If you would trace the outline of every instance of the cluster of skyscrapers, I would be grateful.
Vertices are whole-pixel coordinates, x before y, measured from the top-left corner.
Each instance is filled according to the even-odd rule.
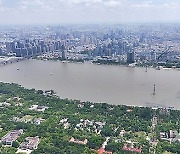
[[[64,46],[60,41],[46,42],[43,40],[26,40],[24,41],[20,41],[6,42],[6,45],[7,51],[15,53],[17,57],[23,57],[35,55],[45,52],[59,51],[64,50]]]
[[[90,25],[92,26],[84,25],[72,25],[70,26],[59,26],[37,27],[39,26],[34,27],[14,28],[14,27],[6,29],[0,29],[0,55],[7,54],[14,54],[18,57],[23,57],[41,54],[41,53],[52,52],[57,51],[62,53],[62,58],[67,60],[67,55],[71,55],[71,58],[78,57],[84,57],[78,54],[86,55],[85,58],[92,59],[98,57],[106,57],[106,59],[112,59],[116,61],[123,61],[129,63],[139,62],[142,63],[167,62],[180,62],[180,32],[178,24],[175,28],[168,25],[108,25]]]

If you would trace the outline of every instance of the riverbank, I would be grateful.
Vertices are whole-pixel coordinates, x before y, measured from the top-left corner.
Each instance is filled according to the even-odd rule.
[[[76,63],[81,64],[85,63],[101,65],[115,66],[128,67],[132,67],[132,68],[136,67],[145,68],[146,72],[149,68],[153,68],[157,70],[163,70],[161,69],[168,70],[175,70],[180,71],[180,67],[170,66],[172,67],[167,67],[155,64],[156,65],[140,64],[132,63],[134,64],[128,64],[124,62],[115,62],[111,63],[89,60],[88,61],[86,60],[78,59],[80,60],[67,59],[69,60],[64,60],[60,58],[48,58],[50,59],[44,58],[38,58],[38,56],[36,56],[34,57],[25,58],[21,57],[2,57],[0,60],[0,66],[5,66],[3,65],[11,64],[22,61],[23,60],[33,59],[35,60],[50,61],[66,63]]]
[[[153,68],[157,70],[165,69],[168,70],[178,70],[179,72],[180,68],[180,64],[176,64],[176,66],[174,63],[165,65],[167,64],[164,64],[164,62],[162,66],[161,63],[150,63],[152,64],[144,63],[145,64],[141,63],[134,63],[130,64],[123,61],[117,62],[113,60],[103,61],[105,60],[92,60],[94,59],[89,60],[85,59],[87,60],[79,59],[69,59],[65,60],[60,57],[58,58],[52,57],[54,58],[48,57],[49,58],[41,56],[39,57],[38,57],[33,58],[37,60],[50,61],[55,61],[59,62],[59,61],[64,63],[68,62],[66,63],[82,63],[80,64],[86,63],[90,63],[100,65],[112,65],[116,66],[131,67],[141,67],[146,69],[151,68]]]

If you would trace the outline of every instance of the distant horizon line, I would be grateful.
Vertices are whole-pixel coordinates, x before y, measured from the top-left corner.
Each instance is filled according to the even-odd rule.
[[[141,24],[142,25],[146,25],[151,24],[149,25],[158,24],[180,24],[180,21],[174,21],[170,22],[162,21],[158,22],[157,21],[153,22],[100,22],[84,23],[86,22],[78,23],[73,22],[71,23],[0,23],[0,26],[52,26],[67,25],[137,25]]]

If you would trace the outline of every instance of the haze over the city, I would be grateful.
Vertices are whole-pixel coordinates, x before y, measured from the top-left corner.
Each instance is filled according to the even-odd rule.
[[[180,0],[0,0],[0,153],[9,154],[17,153],[32,154],[147,154],[180,154],[180,54]]]
[[[177,14],[180,14],[180,0],[0,0],[0,24],[51,24],[74,23],[109,23],[140,22],[176,22],[176,23],[180,21],[180,16]]]

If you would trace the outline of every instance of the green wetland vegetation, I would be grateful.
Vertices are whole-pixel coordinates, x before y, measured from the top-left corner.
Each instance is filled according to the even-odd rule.
[[[180,125],[180,110],[164,109],[155,109],[143,107],[138,107],[119,105],[118,106],[101,103],[81,102],[77,100],[62,99],[54,95],[46,94],[41,90],[30,89],[26,89],[19,85],[6,83],[0,83],[0,139],[10,131],[18,129],[23,129],[24,133],[14,142],[12,147],[5,147],[0,142],[0,153],[5,154],[14,154],[17,150],[18,146],[23,142],[26,137],[31,136],[37,136],[41,139],[37,149],[36,149],[31,153],[34,154],[96,154],[104,142],[109,138],[104,150],[113,152],[113,154],[133,154],[137,152],[124,151],[123,149],[124,143],[131,147],[133,142],[134,147],[142,149],[141,153],[147,154],[152,153],[160,154],[167,153],[180,153],[180,141],[179,143],[177,136],[172,138],[172,141],[161,139],[160,132],[168,132],[171,130],[175,131],[179,133]],[[44,106],[47,107],[44,112],[30,109],[32,105]],[[69,142],[72,137],[80,141],[87,139],[87,143],[81,144]],[[45,120],[38,125],[33,122],[35,118],[41,118]],[[152,127],[152,120],[155,116],[155,125]],[[173,139],[177,138],[177,140],[173,140]]]

